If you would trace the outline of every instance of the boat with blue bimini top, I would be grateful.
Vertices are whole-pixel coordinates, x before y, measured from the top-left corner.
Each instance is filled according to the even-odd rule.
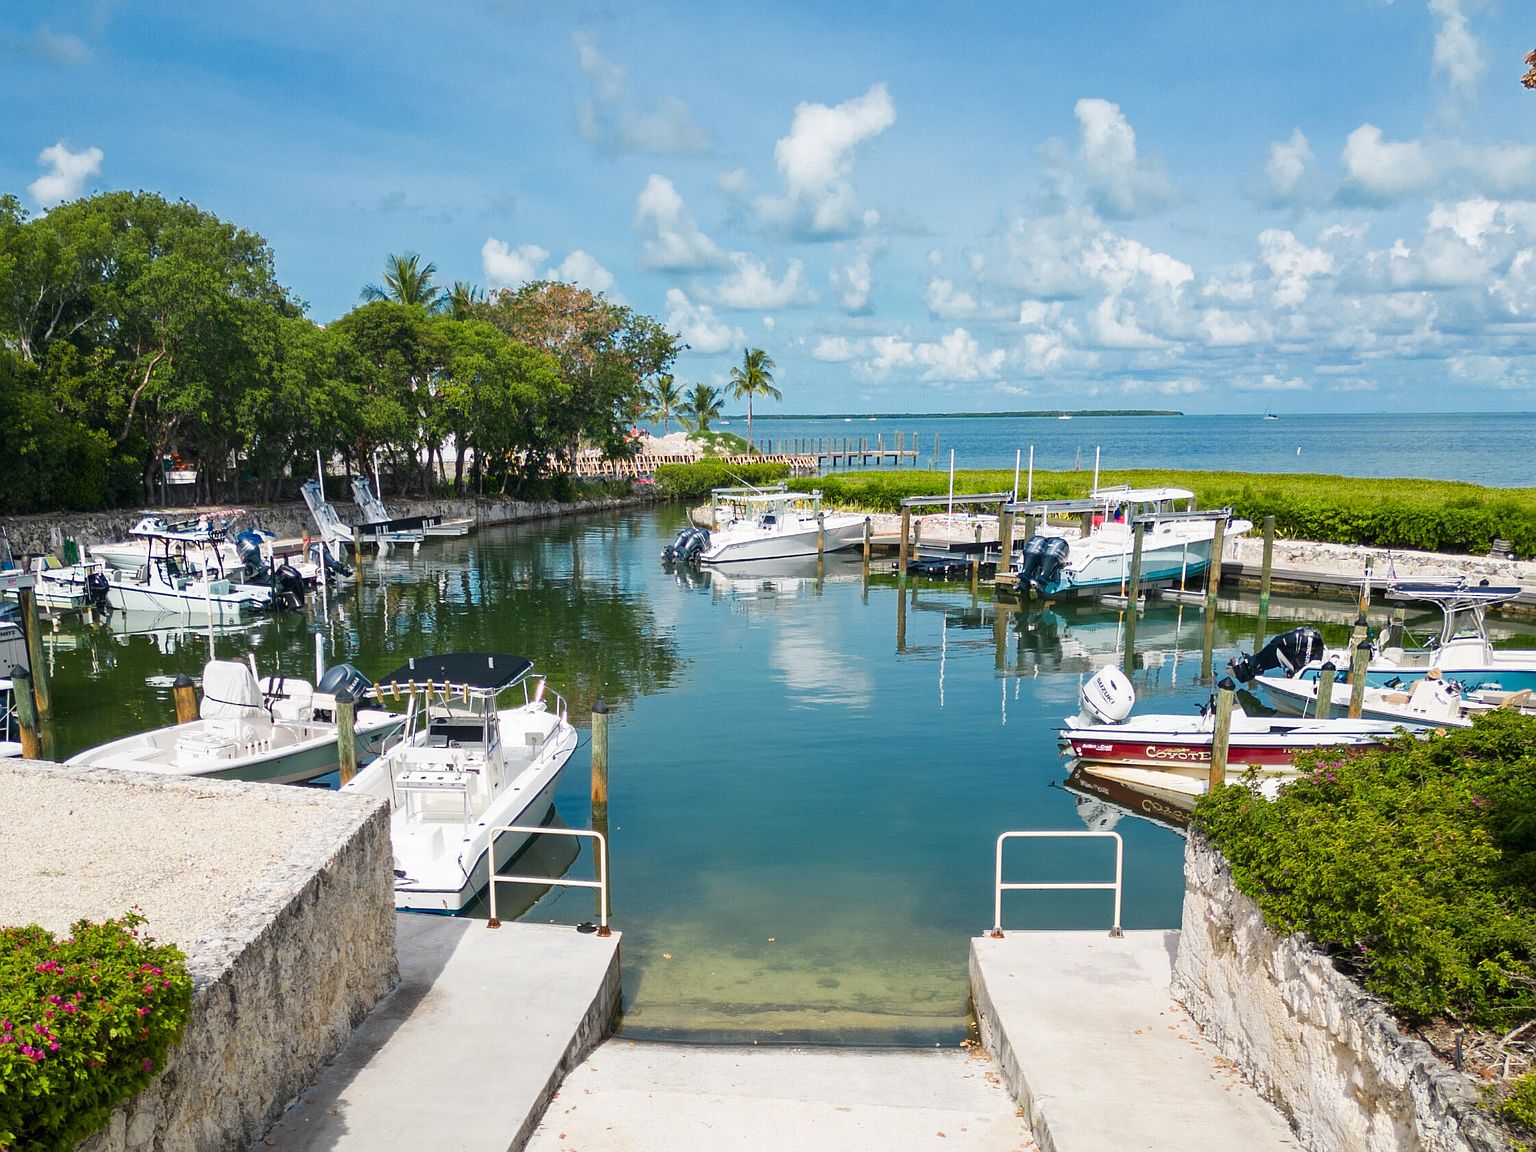
[[[1068,596],[1084,590],[1101,591],[1126,584],[1130,576],[1137,525],[1143,526],[1140,578],[1143,585],[1179,583],[1205,572],[1211,563],[1216,526],[1222,525],[1224,540],[1248,533],[1252,522],[1232,517],[1230,509],[1195,511],[1193,492],[1175,487],[1135,488],[1121,486],[1094,490],[1085,501],[1016,502],[1007,507],[1018,516],[1038,517],[1041,525],[1016,556],[1017,585],[1050,597]],[[1048,523],[1051,516],[1078,516],[1087,520],[1087,532]]]
[[[488,884],[493,828],[507,826],[539,826],[549,817],[559,774],[577,746],[577,733],[569,721],[565,701],[532,673],[533,663],[522,656],[488,653],[458,653],[414,658],[380,681],[374,695],[406,705],[400,742],[343,786],[341,790],[384,798],[390,801],[396,908],[453,915],[467,907]],[[500,869],[528,842],[529,833],[506,833],[494,838],[495,868]],[[522,703],[502,707],[502,696],[521,688]]]
[[[1497,586],[1460,579],[1452,581],[1395,581],[1386,588],[1386,599],[1430,604],[1441,611],[1440,629],[1421,647],[1408,647],[1403,629],[1395,624],[1372,638],[1366,673],[1367,686],[1411,694],[1416,683],[1428,677],[1456,682],[1458,692],[1494,705],[1504,702],[1504,695],[1536,688],[1536,651],[1497,651],[1489,637],[1486,614],[1489,607],[1514,600],[1523,593],[1519,586]],[[1264,689],[1276,704],[1292,711],[1315,711],[1316,687],[1323,665],[1330,662],[1338,672],[1333,692],[1334,708],[1347,707],[1351,693],[1347,677],[1352,662],[1347,650],[1323,650],[1320,635],[1307,638],[1305,645],[1294,638],[1301,629],[1275,638],[1252,655],[1239,657],[1230,664],[1232,675],[1246,683],[1264,675]]]

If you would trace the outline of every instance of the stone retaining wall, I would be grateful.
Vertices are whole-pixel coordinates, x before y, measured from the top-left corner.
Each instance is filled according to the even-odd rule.
[[[480,499],[391,500],[389,507],[398,517],[439,516],[445,519],[471,517],[481,527],[646,505],[657,501],[655,493],[641,492],[625,497],[575,500],[570,502]],[[86,513],[70,512],[0,518],[0,528],[6,532],[16,554],[48,552],[61,556],[66,536],[86,545],[115,542],[127,539],[129,530],[146,513],[141,509]],[[258,525],[283,540],[298,539],[316,532],[307,508],[301,501],[269,505],[243,504],[246,514],[237,523]],[[333,504],[342,520],[350,524],[360,520],[356,506],[347,501]],[[191,519],[207,509],[177,508],[163,512],[168,519]],[[227,514],[228,506],[218,506],[211,511]]]
[[[6,772],[36,775],[42,791],[66,777],[81,790],[77,804],[105,804],[125,789],[159,794],[177,821],[203,821],[198,851],[183,860],[189,891],[218,863],[220,804],[253,800],[293,810],[290,823],[299,830],[277,865],[231,894],[227,910],[212,909],[207,928],[195,942],[182,942],[195,986],[193,1010],[182,1039],[170,1052],[164,1068],[146,1089],[114,1112],[108,1126],[81,1144],[79,1152],[217,1152],[256,1141],[397,979],[392,869],[387,804],[380,800],[288,787],[199,780],[11,762]],[[94,843],[93,866],[101,872],[133,863],[133,835],[125,834],[119,841]],[[121,907],[133,902],[132,882],[123,882]]]
[[[1183,923],[1172,988],[1205,1034],[1286,1115],[1306,1148],[1327,1152],[1491,1152],[1508,1148],[1496,1129],[1477,1108],[1480,1096],[1475,1082],[1440,1061],[1425,1043],[1404,1037],[1381,1002],[1367,994],[1301,936],[1279,936],[1268,928],[1256,903],[1237,889],[1225,860],[1196,832],[1186,848]]]

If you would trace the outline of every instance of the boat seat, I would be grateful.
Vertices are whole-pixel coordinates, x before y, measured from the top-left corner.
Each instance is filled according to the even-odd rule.
[[[429,724],[428,737],[435,745],[439,740],[444,744],[481,744],[484,739],[484,725],[477,722],[465,723],[461,722],[434,720]]]

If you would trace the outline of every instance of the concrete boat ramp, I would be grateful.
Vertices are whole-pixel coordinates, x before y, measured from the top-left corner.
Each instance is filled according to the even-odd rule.
[[[972,1050],[700,1046],[608,1039],[619,994],[619,935],[601,938],[561,926],[516,923],[490,931],[483,922],[402,915],[397,918],[401,983],[252,1152],[273,1148],[300,1150],[383,1149],[562,1152],[590,1150],[847,1149],[1102,1152],[1296,1149],[1298,1145],[1283,1119],[1206,1046],[1167,990],[1178,933],[1023,932],[972,941],[970,977],[983,1046]]]

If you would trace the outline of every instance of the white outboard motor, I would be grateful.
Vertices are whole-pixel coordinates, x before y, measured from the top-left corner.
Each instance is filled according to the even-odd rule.
[[[1080,687],[1081,711],[1076,721],[1079,727],[1100,724],[1117,725],[1125,722],[1133,710],[1136,698],[1133,684],[1118,666],[1108,665],[1101,669]]]

